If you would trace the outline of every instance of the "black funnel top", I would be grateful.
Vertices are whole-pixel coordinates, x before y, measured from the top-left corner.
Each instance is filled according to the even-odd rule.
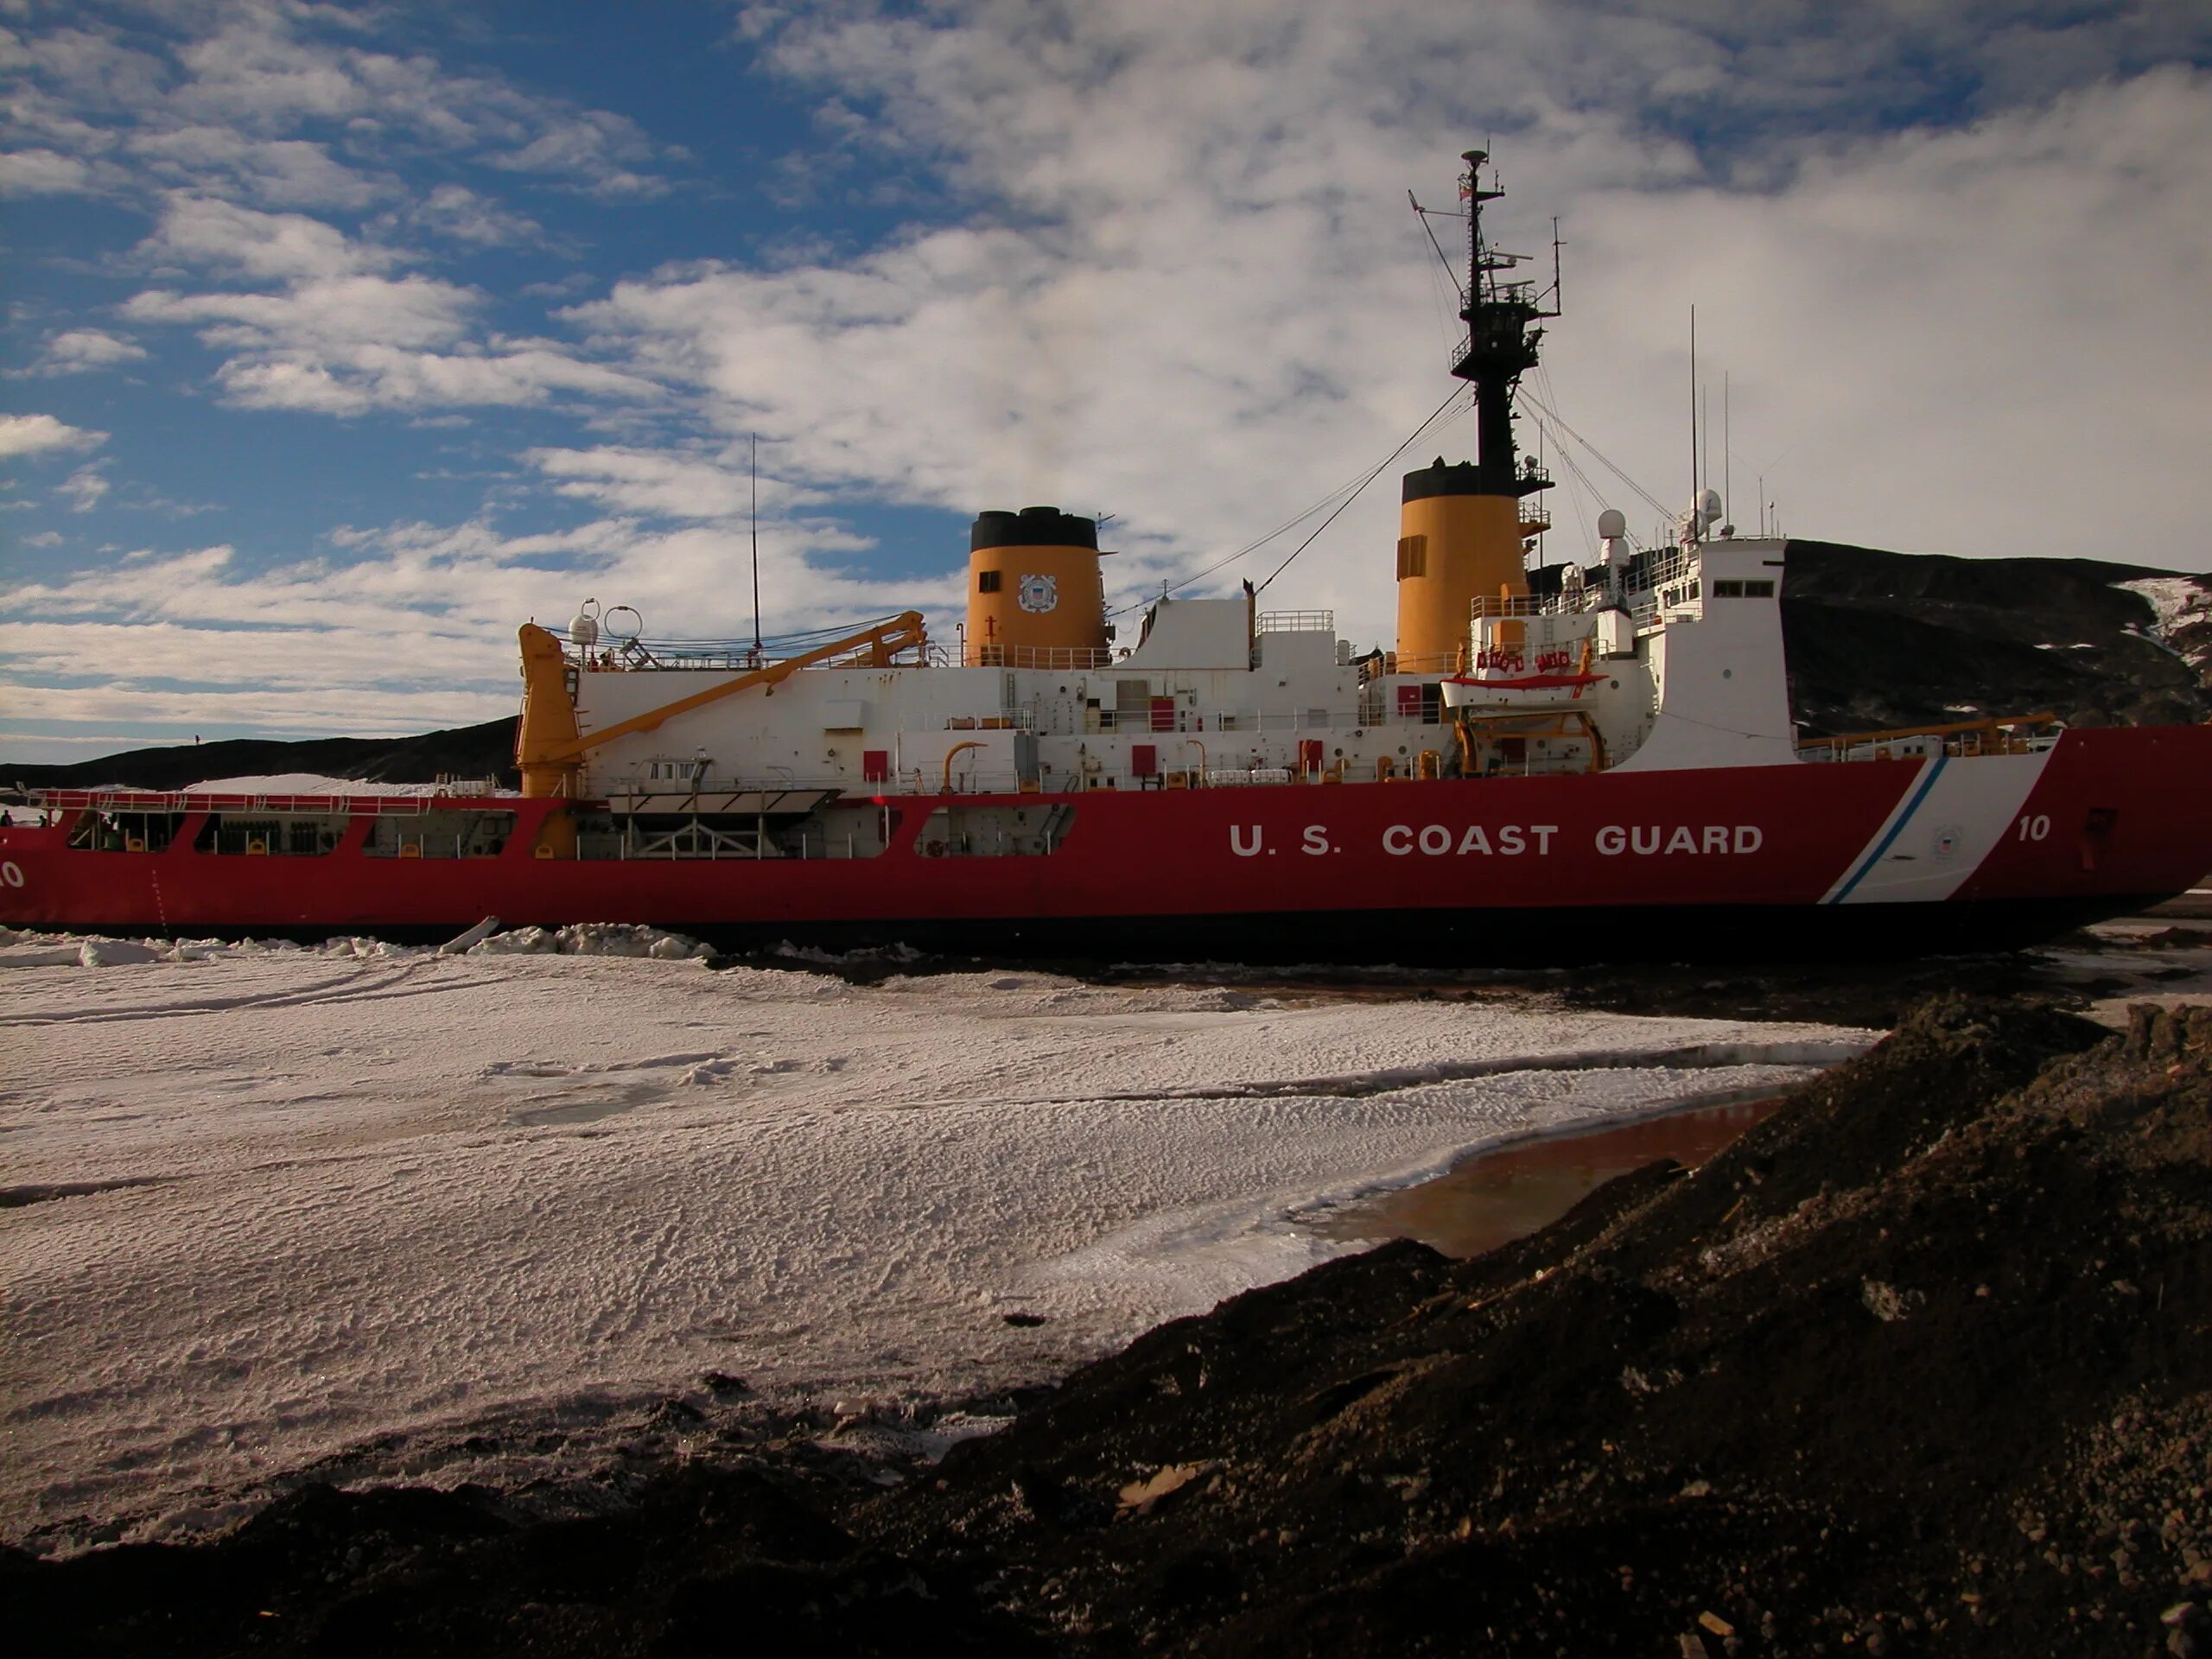
[[[1012,546],[1043,546],[1097,549],[1097,520],[1064,513],[1054,506],[1032,506],[1017,513],[1006,511],[986,511],[977,515],[971,530],[971,552]]]
[[[1440,496],[1484,494],[1497,493],[1487,484],[1484,471],[1473,462],[1448,463],[1440,459],[1431,466],[1403,475],[1402,501],[1408,503]]]

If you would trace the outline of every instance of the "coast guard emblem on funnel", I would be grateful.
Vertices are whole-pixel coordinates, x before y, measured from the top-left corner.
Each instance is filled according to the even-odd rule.
[[[1023,610],[1033,613],[1046,613],[1055,608],[1058,601],[1057,580],[1050,575],[1024,575],[1018,588],[1018,601]]]

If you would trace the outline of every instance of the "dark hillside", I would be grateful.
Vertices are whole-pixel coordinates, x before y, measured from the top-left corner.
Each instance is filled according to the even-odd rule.
[[[2049,711],[2075,726],[2193,723],[2212,716],[2212,657],[2191,664],[2176,656],[2193,643],[2186,637],[2163,645],[2145,636],[2157,617],[2149,601],[2115,583],[2175,573],[2083,559],[1967,559],[1940,555],[1906,555],[1815,541],[1790,541],[1783,611],[1795,712],[1809,736]]]
[[[507,717],[474,726],[397,739],[241,740],[143,749],[67,765],[10,766],[5,781],[34,787],[60,788],[122,785],[152,790],[175,790],[209,779],[302,772],[365,781],[398,784],[435,783],[442,775],[475,780],[494,776],[512,786],[515,719]]]

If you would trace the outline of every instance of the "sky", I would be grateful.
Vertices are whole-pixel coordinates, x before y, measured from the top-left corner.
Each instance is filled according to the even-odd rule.
[[[1220,563],[1381,466],[1447,395],[1457,294],[1407,202],[1453,208],[1461,150],[1491,148],[1509,193],[1486,223],[1497,242],[1547,264],[1556,216],[1565,280],[1518,428],[1560,479],[1546,558],[1588,556],[1596,512],[1616,505],[1647,538],[1688,495],[1694,448],[1740,525],[1916,551],[2098,557],[2193,572],[2212,569],[2203,452],[2212,408],[2212,13],[2197,0],[2094,5],[2046,0],[939,0],[935,3],[297,3],[296,0],[0,0],[0,762],[69,760],[195,737],[404,734],[512,712],[519,624],[565,621],[587,595],[639,610],[648,638],[750,638],[755,439],[763,627],[771,635],[923,608],[951,639],[975,512],[1042,504],[1105,516],[1109,603],[1128,604],[1216,565],[1190,594],[1268,577],[1319,520]],[[1361,646],[1389,639],[1398,471],[1473,451],[1462,408],[1370,486],[1265,588],[1262,609],[1327,609]]]

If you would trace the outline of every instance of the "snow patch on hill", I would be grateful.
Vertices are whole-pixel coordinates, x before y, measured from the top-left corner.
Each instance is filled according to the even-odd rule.
[[[2157,619],[2145,632],[2202,671],[2212,669],[2212,578],[2196,575],[2170,575],[2139,579],[2113,585],[2142,596],[2152,607]]]

